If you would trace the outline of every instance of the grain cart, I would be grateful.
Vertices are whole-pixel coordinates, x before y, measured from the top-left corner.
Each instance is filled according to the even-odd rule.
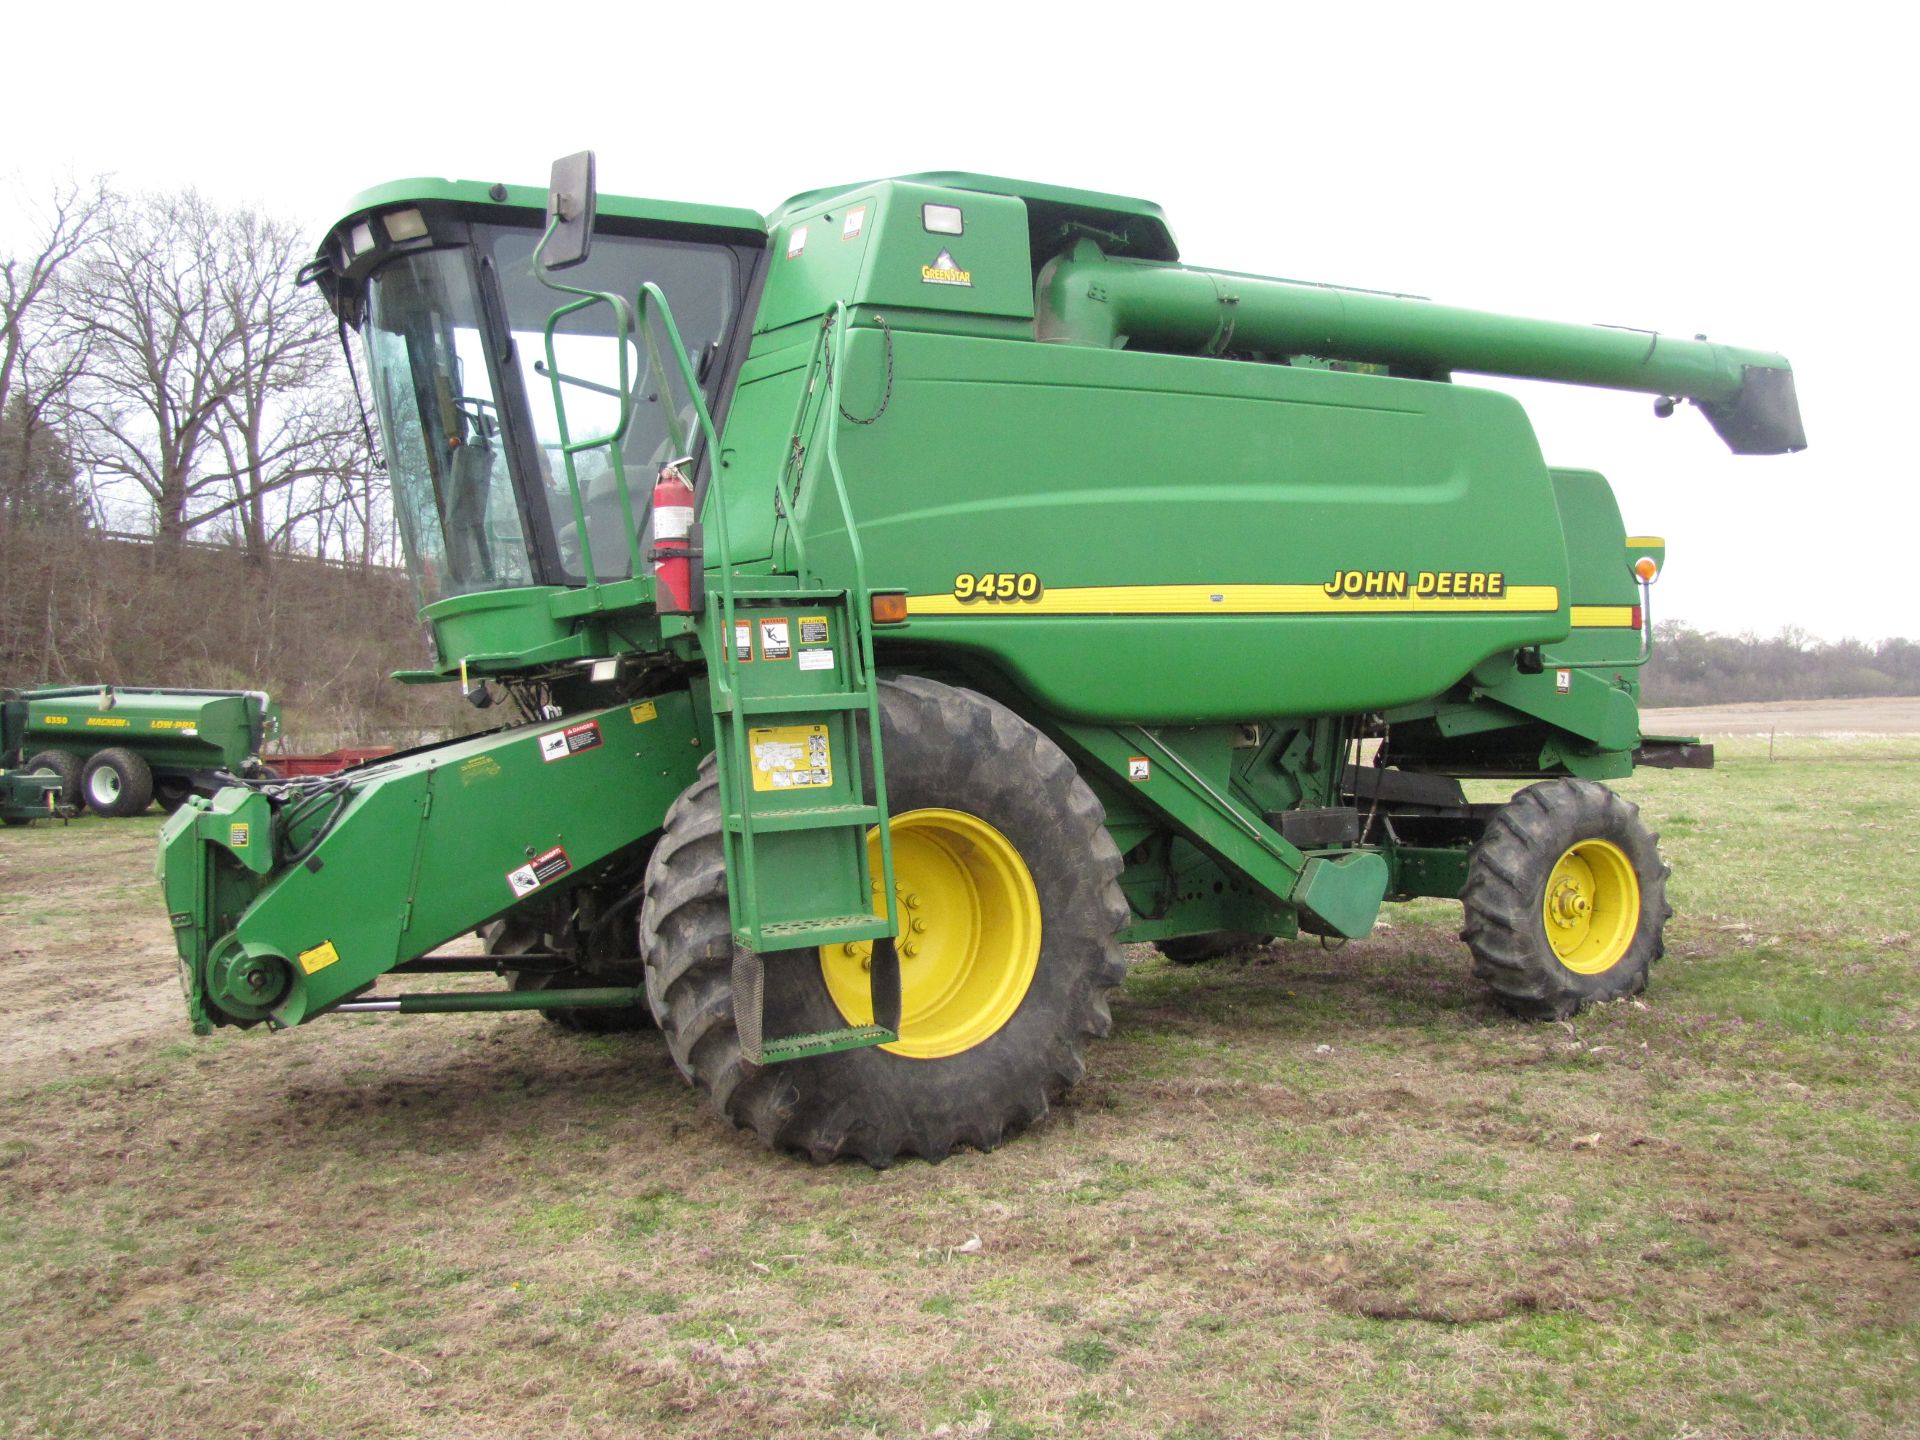
[[[217,776],[257,767],[258,751],[279,732],[279,710],[264,692],[89,685],[41,687],[20,695],[26,710],[22,729],[14,744],[27,754],[26,768],[56,772],[70,801],[109,818],[144,813],[156,799],[168,811],[176,810],[195,790],[211,795],[218,787]]]
[[[177,812],[163,830],[163,876],[194,1025],[299,1025],[327,1013],[539,1010],[575,1029],[657,1022],[678,1067],[720,1113],[779,1149],[872,1161],[992,1145],[1033,1121],[1082,1073],[1085,1042],[1106,1032],[1124,941],[1156,941],[1194,959],[1240,934],[1364,937],[1386,899],[1459,897],[1474,968],[1507,1008],[1542,1018],[1643,989],[1668,916],[1656,839],[1604,783],[1644,763],[1705,763],[1697,747],[1640,733],[1635,699],[1661,542],[1628,533],[1600,474],[1548,467],[1517,401],[1452,381],[1456,370],[1541,377],[1692,402],[1736,452],[1775,455],[1804,445],[1788,362],[1702,340],[1502,318],[1407,298],[1184,266],[1161,210],[1145,201],[962,173],[925,174],[801,194],[773,214],[595,195],[585,156],[558,166],[550,191],[415,179],[359,197],[305,271],[363,342],[407,553],[436,658],[404,682],[450,682],[513,716],[497,730],[402,754],[334,779],[235,786]],[[405,976],[467,971],[504,976],[494,990],[407,990]],[[1468,803],[1465,776],[1531,781],[1505,806]],[[484,956],[441,948],[477,927]]]

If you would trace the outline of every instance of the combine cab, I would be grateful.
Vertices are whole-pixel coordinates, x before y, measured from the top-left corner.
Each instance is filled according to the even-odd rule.
[[[992,1145],[1036,1119],[1079,1076],[1132,940],[1196,961],[1249,936],[1366,936],[1387,900],[1457,896],[1474,969],[1510,1011],[1545,1018],[1643,989],[1668,915],[1656,840],[1605,783],[1642,763],[1703,763],[1699,746],[1641,734],[1636,703],[1662,542],[1629,532],[1601,475],[1548,468],[1518,402],[1454,380],[1464,371],[1648,392],[1663,413],[1691,401],[1736,452],[1787,453],[1804,445],[1787,361],[1718,344],[1477,314],[1412,299],[1186,267],[1158,207],[1139,200],[958,173],[929,174],[810,192],[771,215],[596,195],[588,156],[560,164],[549,191],[409,180],[361,196],[307,269],[363,343],[433,666],[402,681],[452,684],[511,717],[500,729],[320,778],[239,785],[184,805],[163,832],[164,882],[196,1025],[296,1025],[329,1013],[537,1009],[573,1029],[658,1023],[680,1069],[725,1116],[780,1149],[873,1161]],[[494,972],[504,988],[409,993],[405,975]],[[1463,776],[1528,782],[1507,805],[1469,803]],[[440,948],[478,928],[484,958]]]

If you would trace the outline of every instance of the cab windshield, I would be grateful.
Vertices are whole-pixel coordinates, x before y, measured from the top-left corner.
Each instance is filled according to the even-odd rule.
[[[621,448],[635,528],[632,545],[606,450],[576,454],[580,512],[568,490],[543,334],[549,313],[566,298],[542,286],[531,268],[537,233],[475,225],[472,247],[415,252],[383,266],[371,279],[366,334],[373,388],[387,443],[396,515],[423,605],[450,595],[539,583],[580,584],[587,580],[586,551],[598,581],[625,577],[645,544],[646,509],[656,469],[692,448],[697,431],[692,400],[664,342],[653,360],[644,340],[628,353],[635,410]],[[710,398],[719,367],[713,363],[739,310],[742,266],[736,252],[723,245],[599,235],[588,262],[563,276],[570,286],[634,296],[644,279],[661,285]],[[569,432],[575,439],[610,432],[617,420],[619,357],[610,308],[596,305],[567,317],[554,338]]]

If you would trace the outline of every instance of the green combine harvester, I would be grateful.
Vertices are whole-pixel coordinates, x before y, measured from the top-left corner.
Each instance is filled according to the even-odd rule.
[[[0,742],[0,758],[59,778],[67,803],[77,812],[84,807],[105,818],[143,814],[156,800],[168,811],[175,811],[194,793],[210,796],[219,790],[223,777],[265,773],[258,752],[279,733],[279,709],[264,692],[83,685],[43,687],[9,696],[18,716]]]
[[[1600,474],[1548,467],[1515,399],[1453,382],[1464,370],[1650,393],[1660,414],[1691,401],[1736,453],[1781,454],[1804,447],[1791,367],[1778,355],[1633,331],[1501,318],[1410,298],[1184,266],[1160,209],[1139,199],[949,172],[807,192],[772,214],[601,196],[586,154],[558,164],[550,191],[414,179],[354,201],[305,272],[362,340],[433,666],[401,681],[453,683],[511,723],[323,779],[240,784],[187,804],[165,824],[162,872],[194,1026],[293,1026],[330,1013],[538,1010],[576,1030],[658,1023],[678,1067],[722,1115],[781,1150],[872,1162],[993,1145],[1039,1118],[1080,1075],[1133,941],[1198,961],[1254,936],[1365,937],[1389,899],[1459,897],[1475,971],[1512,1012],[1549,1018],[1643,990],[1669,913],[1656,839],[1605,783],[1643,764],[1710,765],[1703,746],[1641,733],[1636,703],[1662,542],[1629,533]],[[504,988],[406,990],[404,976],[494,972]],[[1469,802],[1463,777],[1531,781],[1502,806]],[[443,948],[477,929],[484,955]]]

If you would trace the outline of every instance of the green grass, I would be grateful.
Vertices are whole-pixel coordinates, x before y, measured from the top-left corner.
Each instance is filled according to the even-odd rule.
[[[526,1017],[387,1020],[190,1040],[169,1024],[87,1050],[86,1015],[171,984],[165,967],[117,972],[82,925],[92,877],[151,902],[150,837],[33,827],[33,863],[66,856],[73,883],[0,894],[0,931],[16,978],[50,963],[90,985],[49,999],[77,1049],[0,1091],[0,1435],[376,1436],[1084,1436],[1901,1436],[1920,1412],[1920,896],[1920,741],[1778,741],[1770,764],[1764,739],[1728,747],[1714,773],[1643,773],[1620,787],[1663,835],[1676,914],[1648,995],[1552,1026],[1520,1026],[1487,1004],[1455,939],[1457,906],[1400,906],[1373,939],[1334,951],[1297,943],[1207,967],[1169,967],[1143,952],[1083,1083],[1040,1130],[995,1152],[878,1173],[775,1158],[698,1109],[653,1036],[578,1039]],[[164,916],[101,921],[164,945]]]

